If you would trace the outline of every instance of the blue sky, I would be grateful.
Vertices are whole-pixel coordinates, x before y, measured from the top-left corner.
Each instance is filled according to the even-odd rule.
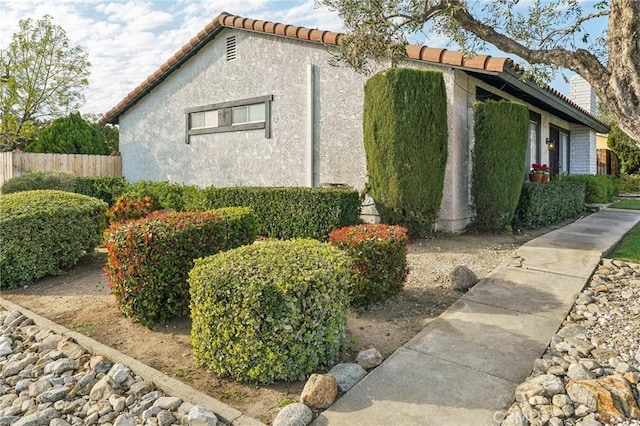
[[[30,18],[38,19],[47,13],[54,18],[54,22],[64,28],[72,44],[80,45],[89,55],[89,59],[92,64],[89,89],[85,93],[86,103],[80,111],[98,114],[104,113],[116,104],[222,11],[249,17],[341,32],[342,26],[337,15],[325,9],[316,8],[313,0],[217,0],[213,1],[191,0],[143,0],[115,1],[93,0],[0,0],[0,14],[2,21],[0,28],[0,49],[8,44],[12,35],[17,29],[19,19]],[[550,85],[568,95],[568,87],[559,76]],[[435,37],[427,40],[429,46],[447,47],[446,40]],[[603,31],[605,23],[601,22],[588,31],[593,34]]]

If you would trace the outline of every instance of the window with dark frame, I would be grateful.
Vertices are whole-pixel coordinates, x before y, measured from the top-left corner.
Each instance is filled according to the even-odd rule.
[[[185,143],[189,145],[191,136],[204,134],[265,129],[265,137],[270,138],[270,129],[271,103],[274,95],[268,95],[235,101],[225,102],[194,107],[185,109],[186,130]]]

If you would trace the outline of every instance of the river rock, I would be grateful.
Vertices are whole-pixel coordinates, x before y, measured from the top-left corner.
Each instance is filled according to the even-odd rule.
[[[287,405],[281,409],[273,423],[273,426],[306,426],[313,420],[313,414],[310,408],[304,404],[300,403],[293,403],[288,405]]]
[[[366,376],[367,373],[365,369],[358,364],[352,363],[341,363],[333,367],[328,373],[336,379],[340,393],[345,393]]]
[[[309,378],[305,385],[301,395],[301,402],[313,409],[326,409],[332,405],[338,394],[338,385],[335,377],[328,375],[316,374],[312,374]]]
[[[381,354],[376,348],[372,347],[367,347],[360,350],[356,358],[356,362],[365,369],[369,370],[378,366],[382,363],[383,359]]]

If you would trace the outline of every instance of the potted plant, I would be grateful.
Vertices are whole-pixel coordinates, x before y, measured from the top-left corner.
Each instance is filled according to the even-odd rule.
[[[547,164],[539,164],[533,163],[531,170],[529,174],[529,178],[531,182],[549,182],[549,168]]]

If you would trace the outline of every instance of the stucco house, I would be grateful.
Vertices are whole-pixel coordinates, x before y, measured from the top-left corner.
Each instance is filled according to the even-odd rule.
[[[367,180],[362,131],[363,90],[367,77],[347,68],[330,65],[331,53],[343,35],[337,33],[245,18],[223,13],[218,16],[151,75],[101,118],[102,123],[119,124],[123,174],[128,181],[163,180],[196,185],[313,186],[329,183],[344,183],[361,190]],[[596,173],[596,132],[607,132],[607,128],[594,114],[549,87],[542,87],[522,78],[522,70],[509,59],[479,55],[465,60],[460,52],[410,44],[404,66],[439,70],[443,72],[447,92],[449,145],[448,160],[438,230],[457,232],[463,229],[474,217],[470,196],[470,179],[473,148],[473,103],[487,98],[513,100],[526,104],[530,110],[530,141],[527,163],[552,163],[555,173]],[[548,151],[547,140],[553,140],[555,149]]]

